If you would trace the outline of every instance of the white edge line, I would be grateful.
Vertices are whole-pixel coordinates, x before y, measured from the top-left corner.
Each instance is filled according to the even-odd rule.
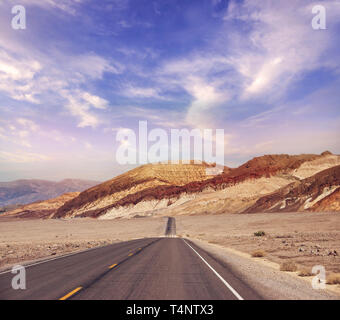
[[[226,281],[223,278],[215,269],[211,267],[209,263],[191,246],[183,239],[184,242],[199,256],[202,260],[215,274],[223,283],[238,299],[239,300],[244,300],[241,295],[239,295],[237,291]]]

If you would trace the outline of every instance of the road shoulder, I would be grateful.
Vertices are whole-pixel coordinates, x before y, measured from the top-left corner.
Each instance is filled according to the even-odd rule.
[[[340,289],[327,285],[327,290],[316,290],[312,288],[310,276],[308,279],[299,277],[294,273],[287,273],[279,270],[279,265],[265,259],[251,258],[250,255],[233,249],[224,247],[193,238],[189,238],[189,240],[229,266],[243,281],[247,283],[266,299],[275,300],[340,300]]]

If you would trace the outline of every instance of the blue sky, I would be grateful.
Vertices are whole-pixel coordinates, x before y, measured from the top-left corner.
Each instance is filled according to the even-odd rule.
[[[130,168],[116,164],[115,153],[118,146],[114,138],[118,128],[126,127],[136,129],[140,120],[147,120],[150,128],[221,128],[225,130],[225,165],[236,166],[255,156],[271,153],[320,153],[326,149],[340,154],[340,38],[340,0],[316,1],[303,0],[281,1],[246,0],[242,1],[208,0],[20,0],[26,9],[27,30],[12,30],[11,25],[11,8],[18,2],[6,0],[0,3],[0,181],[24,178],[36,178],[58,180],[65,178],[108,179]],[[311,25],[312,7],[317,4],[325,5],[327,15],[327,30],[314,30]]]

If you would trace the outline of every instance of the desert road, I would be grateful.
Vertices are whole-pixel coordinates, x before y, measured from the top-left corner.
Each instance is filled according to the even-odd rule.
[[[10,272],[0,273],[0,299],[26,299],[71,300],[76,299],[85,300],[89,299],[102,300],[110,299],[117,300],[236,300],[262,299],[257,293],[240,279],[223,263],[217,260],[189,240],[173,237],[176,231],[175,219],[169,217],[165,231],[165,237],[159,238],[147,238],[118,243],[35,264],[26,267],[26,276],[27,282],[25,290],[14,290],[11,285],[12,280],[15,275]]]

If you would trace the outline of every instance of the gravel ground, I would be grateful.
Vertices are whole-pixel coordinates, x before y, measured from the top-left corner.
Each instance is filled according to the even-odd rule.
[[[340,212],[323,213],[311,212],[297,213],[269,213],[247,214],[232,214],[208,216],[176,216],[177,234],[183,236],[197,239],[250,254],[258,250],[263,251],[267,259],[279,264],[289,262],[296,264],[300,270],[309,269],[316,265],[322,265],[326,268],[327,274],[340,273]],[[254,236],[254,232],[265,231],[265,236]]]
[[[91,219],[54,220],[22,219],[10,219],[4,217],[0,219],[0,270],[4,270],[13,265],[19,263],[23,264],[29,262],[47,258],[51,258],[73,252],[79,251],[112,243],[146,237],[157,237],[164,234],[166,222],[166,218],[146,218],[132,219],[110,220],[106,221]]]
[[[199,246],[212,254],[224,262],[242,279],[260,293],[265,299],[286,300],[340,300],[340,290],[333,292],[335,289],[333,285],[331,289],[327,284],[327,290],[316,290],[312,288],[311,281],[311,277],[300,279],[296,274],[292,274],[280,271],[278,265],[270,261],[251,258],[246,253],[238,252],[235,250],[226,248],[195,239],[190,239]]]

